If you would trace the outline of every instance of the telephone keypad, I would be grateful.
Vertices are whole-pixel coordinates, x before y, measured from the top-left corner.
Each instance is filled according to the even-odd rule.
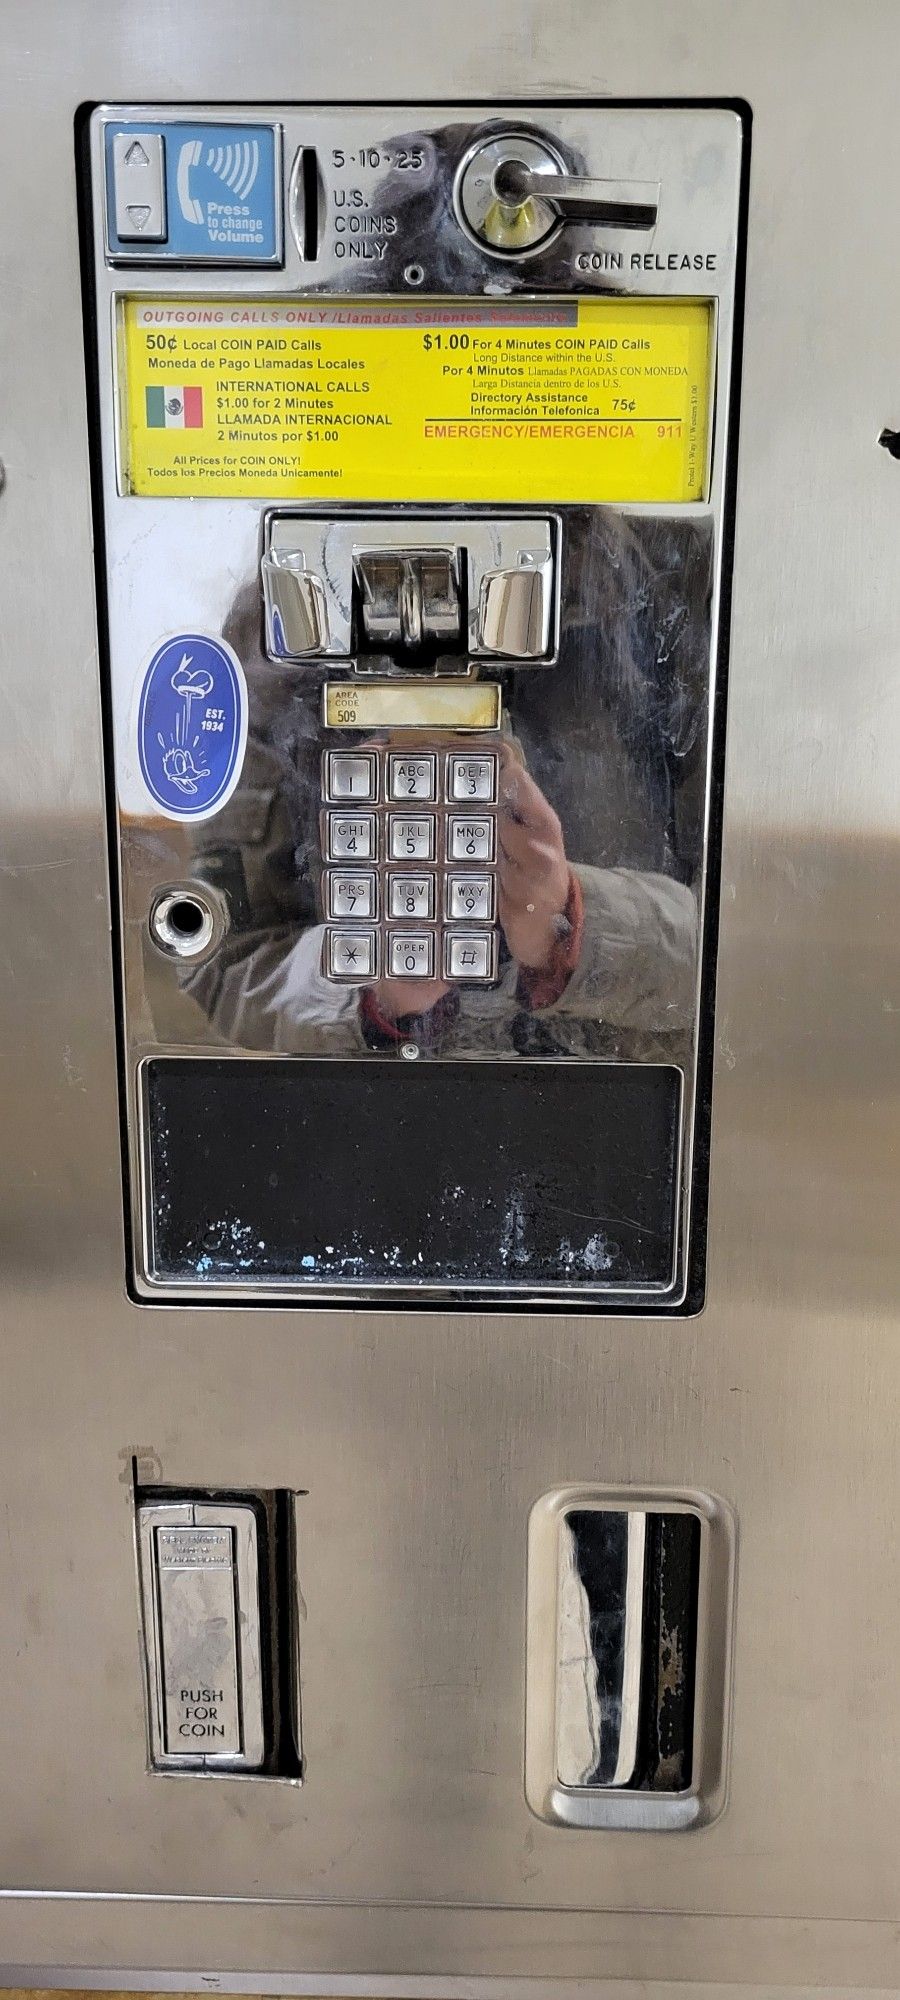
[[[364,986],[378,978],[493,983],[498,974],[496,827],[499,757],[496,747],[479,743],[450,750],[438,744],[325,751],[322,762],[324,861],[322,900],[327,926],[323,966],[327,977]],[[357,811],[337,808],[350,798],[372,809]],[[418,810],[402,810],[406,800]]]

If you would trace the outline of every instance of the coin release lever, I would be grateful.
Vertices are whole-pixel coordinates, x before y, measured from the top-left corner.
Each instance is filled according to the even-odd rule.
[[[609,180],[559,173],[553,176],[534,173],[517,160],[509,160],[499,166],[494,175],[495,192],[501,203],[513,209],[521,208],[531,200],[540,200],[561,221],[590,222],[616,227],[646,229],[653,227],[657,219],[659,198],[659,183]]]
[[[500,255],[520,256],[544,247],[567,222],[615,228],[652,229],[658,216],[659,182],[606,179],[572,174],[549,143],[526,134],[504,133],[476,145],[463,162],[456,184],[457,215],[465,228],[479,243]]]

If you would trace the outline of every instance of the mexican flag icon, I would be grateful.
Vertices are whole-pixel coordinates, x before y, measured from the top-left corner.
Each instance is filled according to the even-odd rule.
[[[203,428],[203,387],[180,384],[165,384],[145,387],[147,428]]]

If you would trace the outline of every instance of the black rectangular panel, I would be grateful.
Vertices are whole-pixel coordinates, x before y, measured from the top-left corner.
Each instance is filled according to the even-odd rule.
[[[595,1293],[608,1289],[669,1287],[673,1281],[681,1072],[670,1065],[406,1063],[398,1059],[359,1063],[211,1058],[154,1060],[145,1071],[150,1196],[151,1270],[156,1281],[196,1284],[306,1282],[320,1294],[332,1285],[367,1293],[396,1286],[460,1285],[470,1297],[482,1288]]]

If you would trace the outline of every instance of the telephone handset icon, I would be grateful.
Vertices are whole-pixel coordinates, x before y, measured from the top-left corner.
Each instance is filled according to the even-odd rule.
[[[199,165],[202,153],[202,140],[185,141],[180,148],[176,177],[178,198],[183,218],[188,223],[200,225],[205,224],[205,213],[202,204],[192,196],[190,189],[190,178],[191,170]]]

